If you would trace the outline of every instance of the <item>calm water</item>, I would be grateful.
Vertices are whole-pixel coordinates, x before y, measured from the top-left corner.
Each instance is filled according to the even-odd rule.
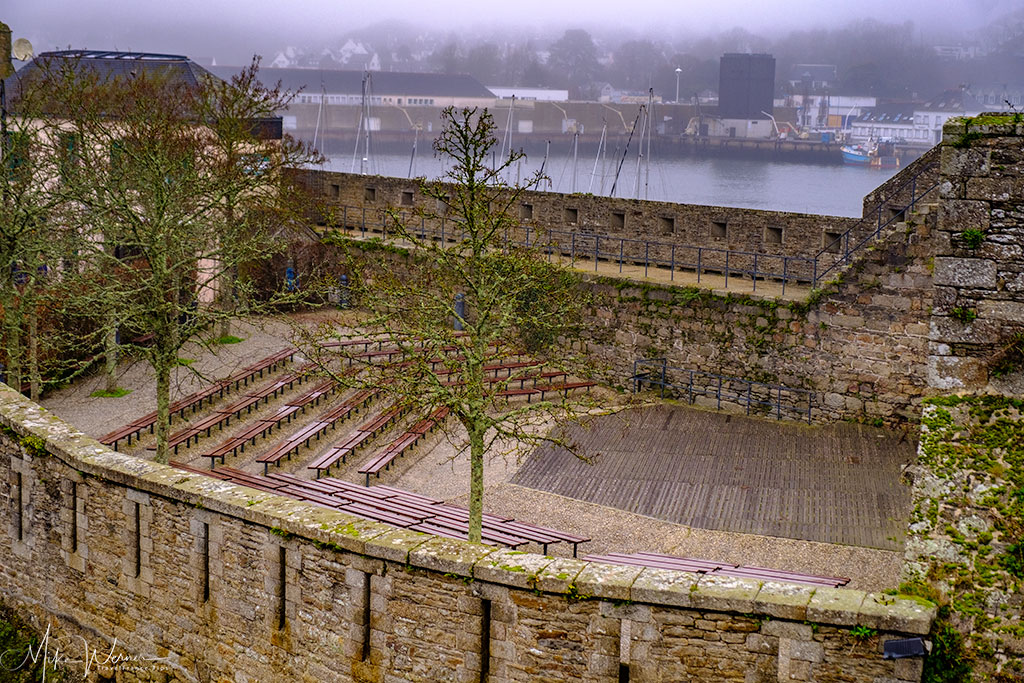
[[[655,159],[640,169],[639,189],[637,181],[637,161],[634,157],[623,162],[614,196],[675,202],[846,216],[861,216],[862,197],[891,177],[898,169],[873,169],[848,166],[721,158],[693,158]],[[572,157],[551,155],[545,169],[554,192],[589,192],[602,195],[610,195],[619,159],[602,160],[595,165],[595,158],[578,157],[574,181]],[[361,158],[333,157],[328,165],[329,170],[385,175],[404,178],[409,176],[411,155],[379,155],[364,162]],[[421,151],[413,161],[412,175],[435,178],[447,171],[447,166],[428,151]],[[533,154],[510,171],[508,181],[524,180],[541,166],[544,157]]]

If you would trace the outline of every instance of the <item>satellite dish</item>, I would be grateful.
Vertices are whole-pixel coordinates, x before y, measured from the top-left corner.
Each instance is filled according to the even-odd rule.
[[[26,38],[19,38],[13,42],[12,50],[14,58],[20,61],[28,61],[34,57],[34,52],[31,44]]]

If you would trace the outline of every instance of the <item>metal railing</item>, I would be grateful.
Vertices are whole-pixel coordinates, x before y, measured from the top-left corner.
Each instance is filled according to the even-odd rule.
[[[759,282],[772,281],[780,283],[783,296],[788,285],[819,286],[829,274],[850,263],[853,255],[877,239],[884,230],[903,219],[906,213],[937,187],[938,182],[928,183],[921,177],[938,167],[938,162],[932,161],[916,171],[888,194],[890,198],[880,200],[874,210],[826,245],[812,257],[781,255],[616,236],[581,231],[540,228],[523,225],[506,231],[503,237],[504,247],[520,246],[540,249],[552,260],[555,256],[568,259],[574,268],[578,261],[592,262],[596,273],[601,262],[617,265],[620,273],[627,267],[642,267],[645,278],[651,269],[667,269],[673,282],[677,271],[694,272],[698,285],[704,276],[715,275],[724,278],[724,287],[728,289],[730,278],[749,281],[755,293]],[[430,239],[447,244],[462,241],[465,233],[458,220],[441,216],[427,220],[423,214],[342,205],[339,225],[346,230],[358,230],[363,233],[378,233],[387,240],[390,221],[399,221],[406,232],[422,240]],[[908,189],[911,197],[895,211],[890,201]],[[392,224],[391,235],[397,237],[401,231]],[[887,209],[893,214],[885,221],[883,214]]]
[[[745,406],[748,416],[752,411],[769,415],[774,413],[776,419],[793,416],[811,422],[815,394],[808,390],[755,381],[724,375],[668,366],[666,358],[635,360],[632,378],[632,393],[636,393],[646,387],[659,387],[661,397],[685,398],[692,405],[699,397],[714,398],[717,409],[721,409],[722,402]]]
[[[674,281],[677,272],[685,271],[694,272],[698,285],[706,275],[717,275],[724,278],[724,287],[728,288],[730,278],[750,281],[753,291],[757,291],[758,282],[771,281],[780,282],[783,296],[787,285],[811,285],[818,265],[812,257],[779,255],[711,247],[684,245],[668,242],[611,236],[595,233],[521,226],[505,231],[502,239],[504,248],[517,247],[535,248],[546,254],[550,262],[556,257],[566,258],[575,268],[578,262],[593,262],[595,272],[599,272],[599,263],[604,262],[617,266],[620,273],[627,267],[642,267],[645,278],[652,268],[669,270],[669,281]],[[431,239],[445,243],[459,242],[465,237],[460,222],[442,216],[428,221],[423,215],[399,213],[391,214],[390,220],[402,222],[405,232],[419,239]],[[342,206],[339,224],[346,230],[357,230],[363,233],[379,233],[385,240],[388,235],[389,214],[381,210]],[[397,237],[400,231],[392,225],[390,233]]]
[[[830,273],[851,262],[851,255],[873,242],[889,226],[904,220],[906,213],[938,186],[938,181],[930,184],[925,181],[918,183],[922,175],[937,168],[939,164],[934,161],[926,164],[892,191],[889,200],[880,200],[873,211],[859,220],[838,237],[827,244],[814,256],[815,272],[811,285],[815,288]],[[893,211],[889,202],[909,186],[910,192],[910,200],[897,211]],[[835,260],[826,267],[818,268],[818,263],[828,253]],[[856,240],[855,233],[862,231],[873,223],[874,227],[863,237],[851,245],[851,240]],[[883,221],[883,212],[887,209],[893,212],[888,220]],[[918,195],[919,185],[925,188]]]

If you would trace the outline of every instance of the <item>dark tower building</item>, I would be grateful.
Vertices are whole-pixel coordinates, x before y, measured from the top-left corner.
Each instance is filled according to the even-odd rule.
[[[719,116],[724,119],[763,119],[767,118],[762,112],[772,113],[775,77],[775,58],[768,54],[748,54],[728,53],[723,55],[720,61],[719,96]]]

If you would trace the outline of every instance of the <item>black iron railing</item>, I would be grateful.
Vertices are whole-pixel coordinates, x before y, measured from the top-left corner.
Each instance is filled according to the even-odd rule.
[[[700,397],[714,399],[717,410],[721,409],[723,402],[745,407],[748,416],[751,412],[769,415],[775,414],[776,419],[789,418],[811,420],[815,395],[812,391],[775,384],[758,382],[730,376],[669,366],[666,358],[635,360],[632,378],[632,391],[636,393],[644,388],[659,388],[661,397],[685,399],[692,405]]]

